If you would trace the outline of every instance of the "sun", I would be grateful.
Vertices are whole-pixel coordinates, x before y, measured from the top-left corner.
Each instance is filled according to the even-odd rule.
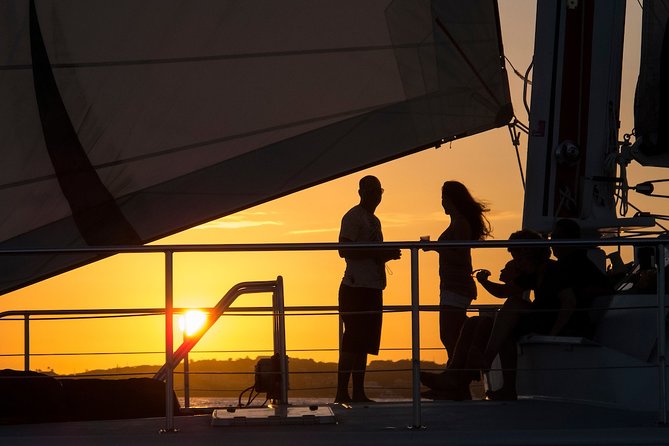
[[[199,332],[203,327],[207,319],[207,313],[203,311],[199,310],[189,310],[182,314],[179,318],[179,328],[183,331],[186,336],[191,336]]]

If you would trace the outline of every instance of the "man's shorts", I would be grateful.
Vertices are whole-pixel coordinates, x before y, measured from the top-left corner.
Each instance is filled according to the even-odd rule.
[[[358,287],[352,287],[342,284],[339,290],[339,311],[344,324],[344,330],[342,344],[342,352],[364,353],[377,355],[379,351],[382,325],[382,290],[378,289]]]

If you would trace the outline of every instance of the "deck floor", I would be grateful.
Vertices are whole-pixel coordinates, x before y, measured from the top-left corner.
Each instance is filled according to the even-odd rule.
[[[276,445],[405,445],[630,445],[669,445],[669,427],[657,424],[657,414],[625,411],[577,404],[530,400],[512,402],[469,401],[465,402],[424,402],[421,406],[421,429],[409,429],[414,422],[411,402],[359,404],[350,407],[332,406],[337,422],[333,424],[219,426],[212,426],[211,415],[181,416],[174,419],[178,432],[159,433],[165,426],[165,419],[161,418],[0,426],[0,445],[47,445],[51,446],[104,445],[224,445],[228,446],[269,444]]]

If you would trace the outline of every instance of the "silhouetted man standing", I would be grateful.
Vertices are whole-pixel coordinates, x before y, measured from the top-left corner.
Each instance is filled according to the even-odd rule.
[[[400,249],[341,249],[338,254],[346,260],[346,269],[339,291],[339,309],[344,325],[344,332],[339,356],[337,393],[335,397],[335,403],[358,402],[369,402],[364,389],[364,379],[368,354],[378,355],[380,343],[382,320],[382,292],[386,285],[385,264],[389,260],[401,258]],[[340,243],[361,242],[382,242],[383,238],[380,221],[374,213],[382,198],[383,191],[380,181],[375,176],[366,176],[359,181],[360,203],[348,211],[342,219],[339,239]],[[348,392],[349,378],[353,376],[353,393],[351,398]]]

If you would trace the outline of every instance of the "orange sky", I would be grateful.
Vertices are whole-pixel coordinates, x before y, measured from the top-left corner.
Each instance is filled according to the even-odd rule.
[[[449,223],[440,206],[440,187],[444,180],[456,179],[467,185],[475,196],[489,203],[495,239],[504,239],[521,226],[522,188],[514,151],[506,127],[423,152],[306,190],[170,237],[159,243],[336,242],[341,216],[357,202],[357,182],[365,173],[379,176],[386,191],[377,212],[383,224],[386,241],[417,240],[420,235],[430,235],[434,240]],[[344,263],[334,252],[285,253],[179,254],[175,257],[175,307],[212,307],[234,283],[251,280],[271,280],[282,274],[285,280],[286,305],[335,305]],[[163,259],[159,254],[119,255],[1,297],[0,310],[25,309],[160,307],[164,305]],[[130,319],[32,322],[31,351],[35,353],[76,352],[160,352],[164,349],[162,317]],[[256,356],[262,353],[237,353],[241,350],[272,349],[270,318],[231,316],[223,318],[203,339],[192,359]],[[530,64],[533,44],[534,2],[527,0],[499,0],[506,55],[521,72]],[[151,355],[76,355],[32,357],[32,369],[53,369],[60,374],[117,366],[162,363],[163,353]],[[287,317],[287,341],[289,349],[337,349],[337,318],[333,316]],[[638,64],[640,9],[638,3],[629,0],[626,43],[625,62],[621,135],[631,130],[633,92]],[[385,304],[410,304],[410,276],[409,253],[405,250],[402,260],[389,263],[392,273],[385,294]],[[388,314],[384,320],[382,348],[410,347],[410,322],[408,314]],[[436,253],[420,254],[420,282],[421,304],[438,303]],[[22,322],[0,322],[0,354],[22,353]],[[474,267],[498,271],[508,258],[504,251],[487,249],[474,252]],[[440,347],[435,314],[423,314],[421,336],[423,347]],[[523,83],[511,73],[510,78],[516,115],[527,123],[520,94]],[[237,305],[270,305],[270,295],[242,296]],[[289,352],[290,356],[336,361],[336,351],[319,353]],[[630,184],[659,176],[656,171],[631,170]],[[22,357],[0,357],[0,368],[23,368]],[[382,351],[379,359],[397,359],[411,356],[409,351]],[[444,361],[443,351],[423,351],[422,359]],[[491,303],[495,301],[479,288],[479,303]],[[638,206],[650,210],[645,201],[631,197]],[[526,151],[526,138],[522,139],[522,152]],[[230,353],[207,353],[213,350]]]

